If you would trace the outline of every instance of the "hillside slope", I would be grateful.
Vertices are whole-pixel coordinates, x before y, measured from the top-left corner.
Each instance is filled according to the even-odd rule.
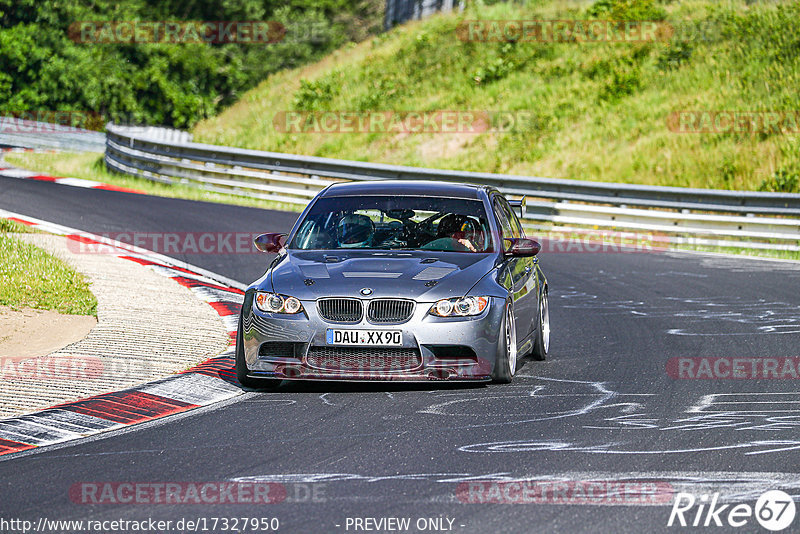
[[[716,188],[797,191],[800,168],[800,135],[781,117],[779,130],[757,127],[757,131],[678,133],[668,118],[681,111],[799,112],[800,101],[800,37],[795,27],[800,17],[800,3],[731,1],[723,4],[710,0],[659,2],[647,0],[598,0],[593,3],[529,0],[524,3],[472,4],[463,12],[412,23],[355,46],[344,47],[316,64],[274,74],[217,117],[199,123],[194,131],[197,141],[282,152],[431,167],[620,182]],[[281,133],[272,122],[286,110],[327,111],[402,111],[473,110],[527,112],[526,120],[511,132],[451,133],[372,132],[368,133]],[[642,42],[480,42],[461,38],[464,21],[477,20],[661,20],[673,30],[672,38]]]

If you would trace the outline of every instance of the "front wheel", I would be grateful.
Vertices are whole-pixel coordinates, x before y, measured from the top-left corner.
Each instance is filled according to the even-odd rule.
[[[492,377],[494,382],[501,383],[510,383],[516,371],[517,359],[517,340],[514,316],[511,303],[507,304],[503,323],[501,339],[498,345],[498,349]]]
[[[236,339],[235,362],[236,375],[240,384],[244,387],[255,389],[260,389],[277,387],[281,381],[280,379],[255,379],[248,376],[249,370],[247,366],[244,353],[242,327],[242,318],[240,316]]]
[[[550,337],[550,322],[548,292],[545,287],[540,298],[539,309],[539,313],[538,322],[534,347],[532,353],[533,360],[541,361],[545,360],[549,351]]]

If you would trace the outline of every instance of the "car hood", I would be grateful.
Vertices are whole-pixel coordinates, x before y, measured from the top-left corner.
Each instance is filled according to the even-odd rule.
[[[291,295],[303,300],[313,300],[323,297],[360,297],[362,288],[371,288],[370,298],[391,297],[411,298],[423,302],[433,302],[442,298],[463,296],[483,277],[494,268],[496,255],[448,252],[404,251],[290,251],[272,270],[271,275],[262,282],[260,289]]]

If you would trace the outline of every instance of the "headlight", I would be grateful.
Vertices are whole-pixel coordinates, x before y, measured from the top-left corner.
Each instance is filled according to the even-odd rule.
[[[256,292],[255,303],[260,311],[268,313],[274,313],[297,314],[303,310],[302,304],[297,298],[283,295],[265,292]]]
[[[431,308],[429,313],[436,316],[443,317],[456,317],[473,316],[481,314],[487,307],[489,303],[489,298],[484,296],[479,297],[471,297],[444,299],[436,302]]]

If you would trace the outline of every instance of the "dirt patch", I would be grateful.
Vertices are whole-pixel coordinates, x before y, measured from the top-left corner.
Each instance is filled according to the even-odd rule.
[[[468,146],[475,136],[475,134],[467,132],[444,134],[437,134],[419,144],[417,148],[419,155],[424,162],[432,162],[438,158],[451,158],[457,156],[461,150]]]
[[[90,316],[66,315],[53,311],[48,311],[25,308],[18,310],[5,306],[0,306],[0,358],[21,359],[42,356],[46,355],[85,338],[93,327],[97,324],[97,320]]]

